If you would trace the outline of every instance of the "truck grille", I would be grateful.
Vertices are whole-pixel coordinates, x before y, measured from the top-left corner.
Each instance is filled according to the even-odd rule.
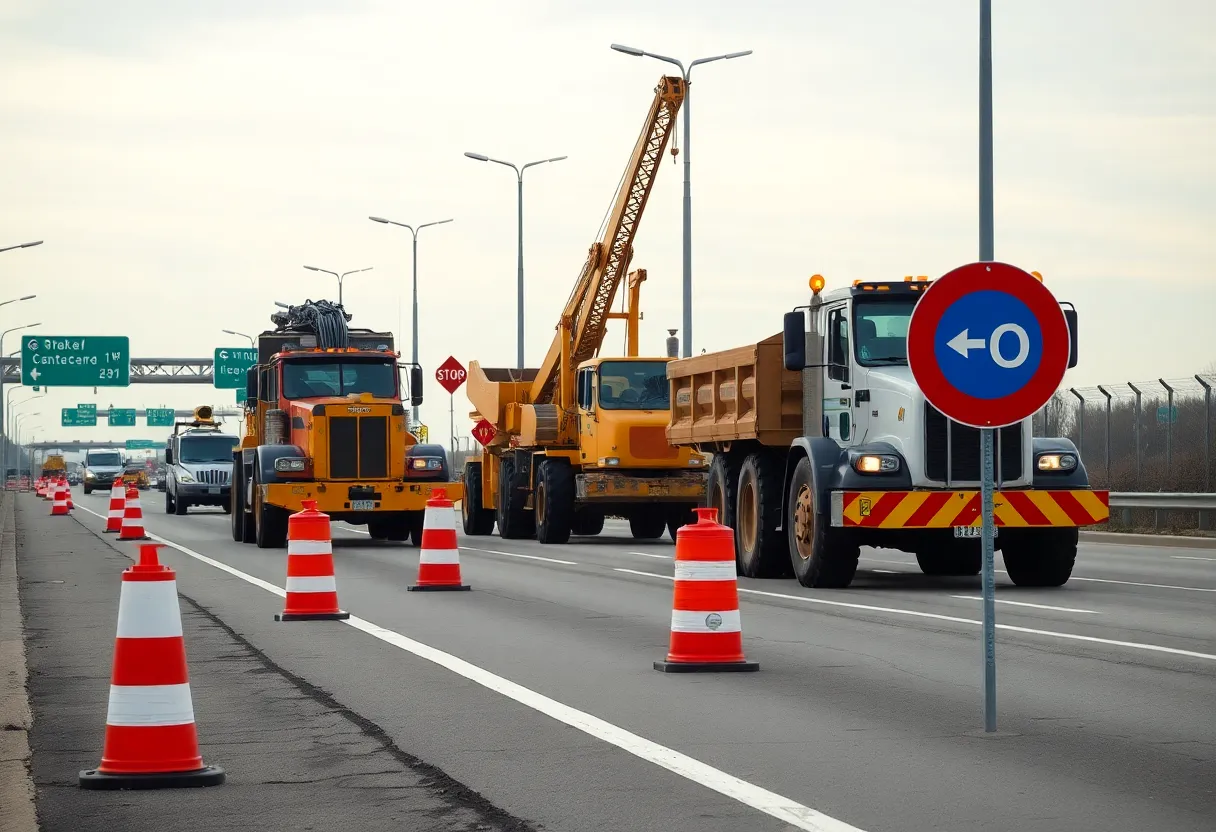
[[[330,473],[336,479],[376,478],[383,479],[388,477],[388,445],[387,418],[383,416],[365,416],[361,417],[333,417],[329,418],[330,458]]]
[[[229,481],[230,472],[223,470],[205,470],[200,472],[196,475],[198,482],[210,485],[227,485]]]
[[[979,481],[981,477],[980,433],[978,429],[952,422],[950,429],[950,481]],[[925,473],[929,480],[945,482],[947,463],[947,418],[930,404],[925,403]],[[1015,480],[1022,478],[1022,458],[1023,448],[1022,425],[1018,423],[1000,429],[997,440],[999,456],[995,473],[999,482]]]

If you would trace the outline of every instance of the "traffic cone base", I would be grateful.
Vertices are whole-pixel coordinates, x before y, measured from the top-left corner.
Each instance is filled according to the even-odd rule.
[[[671,621],[670,648],[665,660],[652,663],[655,670],[667,673],[717,672],[751,672],[759,669],[759,663],[746,660],[742,648],[741,618],[739,609],[733,531],[716,522],[716,508],[697,508],[697,523],[684,526],[677,530],[676,543],[673,608]]]
[[[332,540],[329,516],[316,510],[316,500],[303,500],[304,509],[288,517],[286,600],[284,610],[273,617],[277,621],[345,620],[350,618],[350,613],[339,609],[336,580],[332,554]]]
[[[471,587],[462,583],[457,542],[454,511],[452,502],[446,498],[446,489],[439,488],[434,490],[425,507],[420,549],[419,568],[417,583],[407,587],[407,591],[470,591]]]
[[[164,774],[109,774],[94,770],[81,771],[79,775],[79,784],[81,788],[92,790],[128,790],[199,787],[215,786],[224,783],[226,773],[219,767],[210,765],[194,771]]]

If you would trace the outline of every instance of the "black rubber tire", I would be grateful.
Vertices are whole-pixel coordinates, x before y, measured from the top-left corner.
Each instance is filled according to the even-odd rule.
[[[735,525],[736,496],[739,472],[739,462],[728,455],[716,454],[710,466],[707,479],[706,502],[707,507],[718,509],[717,522],[733,529]]]
[[[514,462],[508,458],[500,461],[499,471],[500,475],[496,521],[501,539],[523,539],[532,538],[535,533],[535,519],[533,514],[524,507],[525,497],[524,492],[515,488],[514,477]]]
[[[165,514],[173,514],[175,510],[174,502],[170,492],[166,488],[165,495]]]
[[[695,524],[698,519],[693,506],[681,506],[670,511],[666,524],[669,536],[673,542],[676,541],[678,529],[685,525]]]
[[[174,497],[174,514],[178,516],[183,516],[187,514],[189,506],[189,503],[179,497]]]
[[[566,544],[571,534],[574,511],[574,476],[572,468],[565,459],[544,459],[539,465],[536,478],[537,486],[534,499],[536,523],[536,540],[543,544]]]
[[[245,537],[245,528],[246,518],[243,500],[244,495],[243,480],[243,475],[240,462],[234,462],[231,492],[231,501],[232,509],[230,521],[231,536],[234,541],[240,543],[246,542]],[[166,501],[168,501],[168,491],[166,487]]]
[[[797,464],[787,493],[786,528],[791,565],[795,576],[803,586],[814,588],[847,588],[856,573],[860,547],[838,540],[839,533],[828,526],[829,518],[815,509],[813,469],[809,458],[802,457]],[[801,518],[797,512],[801,501],[808,516]],[[807,536],[800,548],[800,529]]]
[[[368,532],[370,540],[376,540],[378,541],[387,540],[387,533],[381,524],[368,522]]]
[[[92,487],[87,485],[83,485],[83,493],[86,495],[90,495],[93,491]]]
[[[915,551],[915,555],[922,574],[934,576],[974,576],[980,573],[982,566],[982,552],[978,542],[965,540],[951,540],[942,545]]]
[[[287,538],[288,512],[280,507],[267,505],[256,500],[257,484],[255,479],[255,512],[256,516],[255,543],[258,548],[285,548]]]
[[[483,466],[481,462],[466,462],[463,476],[464,492],[461,502],[462,525],[464,533],[471,536],[483,536],[492,534],[495,526],[495,512],[482,506],[481,502]]]
[[[642,505],[631,509],[628,519],[632,536],[636,539],[643,540],[654,540],[660,538],[667,529],[667,519],[660,506],[648,505]]]
[[[1058,587],[1064,585],[1069,579],[1075,564],[1080,531],[1074,527],[1065,528],[1022,530],[1002,530],[1001,552],[1008,576],[1015,585],[1025,587]]]
[[[594,536],[602,533],[605,523],[605,516],[602,511],[591,509],[580,509],[573,513],[571,525],[571,533],[576,536]]]
[[[407,524],[409,531],[409,538],[411,543],[416,547],[421,547],[424,528],[425,511],[418,511],[416,512],[409,512],[407,518]]]
[[[221,502],[221,508],[225,514],[232,514],[232,500],[231,495],[228,500]]]
[[[741,464],[737,488],[735,539],[738,573],[749,578],[774,578],[790,575],[789,543],[787,534],[780,529],[784,498],[784,468],[773,455],[761,452],[748,455]]]

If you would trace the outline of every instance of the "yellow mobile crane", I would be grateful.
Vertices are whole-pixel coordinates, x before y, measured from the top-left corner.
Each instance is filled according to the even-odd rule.
[[[628,518],[634,538],[655,539],[689,521],[693,507],[704,502],[706,457],[690,448],[672,448],[665,435],[669,397],[665,357],[638,357],[639,292],[647,273],[642,269],[628,275],[628,306],[622,313],[609,311],[633,255],[633,241],[686,90],[682,77],[665,76],[661,80],[599,239],[593,244],[558,323],[553,343],[539,369],[485,368],[474,360],[469,366],[466,388],[476,419],[484,418],[495,426],[498,435],[464,469],[463,529],[467,535],[490,535],[496,523],[501,538],[535,538],[542,543],[565,543],[571,535],[596,535],[602,530],[606,515]],[[599,357],[609,319],[622,319],[626,325],[626,356]]]

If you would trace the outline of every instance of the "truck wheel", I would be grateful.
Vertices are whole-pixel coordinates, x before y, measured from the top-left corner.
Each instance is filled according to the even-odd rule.
[[[410,520],[408,513],[390,514],[390,515],[383,520],[386,539],[390,541],[401,542],[408,540],[411,531]]]
[[[642,505],[632,510],[628,517],[631,532],[633,537],[640,540],[651,540],[660,538],[667,529],[667,520],[664,514],[655,506]]]
[[[424,528],[425,511],[407,512],[407,524],[409,531],[409,538],[415,547],[421,547]]]
[[[189,507],[189,504],[179,496],[174,499],[174,514],[178,516],[182,516],[186,515]]]
[[[934,576],[973,576],[979,574],[982,566],[982,550],[970,541],[952,541],[936,548],[928,548],[915,551],[916,558],[923,574]]]
[[[771,454],[755,453],[745,457],[740,470],[737,491],[735,538],[739,573],[750,578],[774,578],[789,574],[788,536],[780,531],[783,494],[783,471]]]
[[[90,495],[92,492],[92,487],[86,484],[83,487],[83,493],[86,495]]]
[[[466,462],[463,479],[464,485],[464,494],[461,501],[461,511],[463,531],[466,535],[477,536],[489,535],[493,532],[495,524],[494,512],[483,507],[481,503],[482,485],[482,463]]]
[[[233,470],[232,483],[230,492],[232,505],[231,520],[231,535],[234,542],[245,542],[245,522],[243,476],[240,463],[235,463]],[[169,493],[166,488],[166,511],[169,511]]]
[[[286,544],[288,517],[287,511],[279,507],[265,504],[258,496],[256,478],[254,482],[255,487],[254,514],[256,518],[255,543],[258,548],[283,548]]]
[[[795,576],[803,586],[817,588],[846,588],[852,582],[857,566],[859,547],[840,542],[834,530],[828,526],[828,517],[816,511],[812,464],[809,458],[803,457],[796,466],[789,489],[785,523],[791,562]]]
[[[533,537],[535,533],[535,517],[524,508],[524,494],[514,488],[514,464],[511,460],[503,459],[499,466],[500,478],[496,517],[500,538],[505,539],[524,539]]]
[[[370,539],[375,540],[386,540],[388,536],[387,524],[381,520],[369,520],[367,524],[367,528]]]
[[[546,459],[540,465],[537,474],[537,486],[535,497],[536,539],[543,544],[564,544],[568,542],[572,529],[574,509],[574,478],[572,469],[567,461],[559,459]]]
[[[716,454],[710,467],[707,479],[706,499],[708,507],[717,509],[717,523],[735,528],[736,491],[739,474],[739,467],[736,461],[723,454]]]
[[[677,532],[679,528],[685,525],[695,524],[697,521],[697,517],[692,507],[687,506],[683,506],[672,511],[667,520],[667,530],[673,542],[677,540]]]
[[[171,493],[166,489],[165,496],[165,513],[170,514],[174,513],[175,508],[173,499]]]
[[[1016,586],[1037,587],[1058,587],[1067,583],[1075,564],[1080,530],[1075,528],[1017,531],[1000,544],[1005,567],[1009,577]]]
[[[605,524],[605,515],[600,511],[593,509],[583,509],[574,511],[572,518],[571,527],[572,534],[578,536],[594,536],[601,533]]]

